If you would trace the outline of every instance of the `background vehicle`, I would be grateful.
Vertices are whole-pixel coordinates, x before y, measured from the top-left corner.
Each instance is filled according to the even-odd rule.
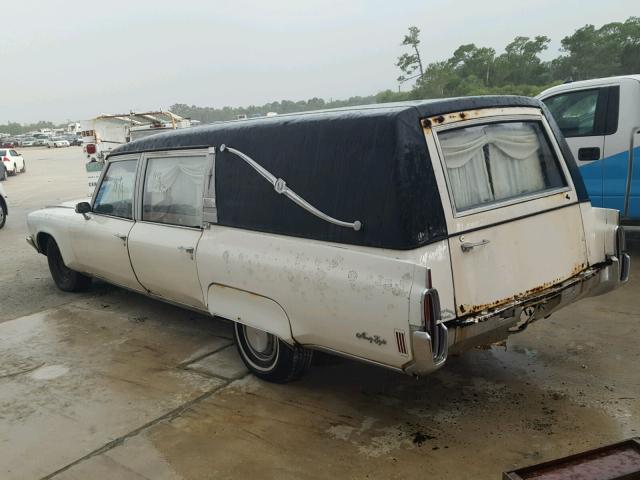
[[[22,173],[26,172],[26,167],[25,162],[23,158],[19,153],[12,149],[0,149],[0,158],[4,164],[7,170],[7,173],[11,175],[15,175],[18,173]]]
[[[567,83],[546,90],[538,96],[547,106],[555,118],[569,145],[582,173],[592,204],[597,207],[612,208],[619,210],[624,221],[640,222],[640,75],[628,75]]]
[[[10,140],[12,141],[6,141],[2,143],[2,147],[5,148],[16,148],[17,146],[17,142]]]
[[[30,138],[26,138],[20,141],[20,146],[23,147],[27,147],[34,146],[34,139]]]
[[[70,145],[69,141],[63,138],[59,137],[55,137],[55,138],[50,139],[47,143],[48,148],[56,148],[69,147]]]
[[[103,115],[81,122],[83,151],[85,152],[87,161],[86,167],[90,195],[94,189],[106,156],[116,147],[142,137],[170,130],[191,127],[191,121],[168,111],[152,111],[148,112],[133,112],[126,114]]]
[[[7,196],[2,184],[0,184],[0,229],[4,227],[8,214],[8,209],[6,201]]]

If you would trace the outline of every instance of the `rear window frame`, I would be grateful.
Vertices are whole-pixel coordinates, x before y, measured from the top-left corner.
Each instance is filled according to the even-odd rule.
[[[436,149],[438,154],[440,166],[444,179],[453,218],[461,218],[483,212],[509,207],[534,200],[575,190],[572,178],[559,145],[547,121],[543,116],[527,114],[493,115],[467,120],[454,122],[432,127],[432,132]],[[475,126],[498,123],[513,123],[516,122],[534,122],[539,124],[542,132],[555,158],[558,163],[566,185],[562,187],[549,189],[529,194],[484,204],[468,209],[458,210],[456,204],[443,152],[438,134],[446,131],[459,130]]]

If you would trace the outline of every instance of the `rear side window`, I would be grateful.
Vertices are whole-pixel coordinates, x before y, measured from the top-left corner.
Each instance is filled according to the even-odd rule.
[[[206,154],[201,156],[176,156],[154,157],[148,158],[146,170],[144,186],[142,220],[147,221],[189,227],[198,227],[202,226],[204,176],[208,163]]]
[[[135,181],[137,160],[127,160],[114,162],[108,165],[108,169],[100,185],[93,207],[94,212],[128,219],[132,219],[133,194]]]
[[[447,180],[456,211],[461,212],[568,186],[559,163],[539,122],[530,121],[494,123],[450,130],[438,133],[438,138],[444,158]]]
[[[0,150],[0,156],[5,156],[7,155],[7,151],[5,150]]]

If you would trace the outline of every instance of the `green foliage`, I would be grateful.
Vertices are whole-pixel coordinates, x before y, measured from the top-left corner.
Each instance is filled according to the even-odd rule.
[[[612,22],[597,29],[592,25],[587,25],[577,30],[574,34],[561,39],[562,50],[566,54],[557,58],[551,62],[551,70],[554,78],[572,79],[576,80],[634,73],[640,73],[640,17],[630,17],[624,22]]]
[[[616,22],[605,25],[598,29],[591,25],[584,26],[562,40],[562,55],[549,62],[542,61],[540,56],[548,47],[550,39],[545,36],[528,37],[517,36],[505,48],[503,53],[497,54],[493,48],[477,46],[473,43],[462,45],[455,50],[450,58],[423,66],[419,51],[420,31],[417,27],[410,27],[402,42],[403,46],[409,47],[409,52],[401,54],[396,63],[402,73],[397,81],[401,84],[415,77],[415,84],[410,91],[403,92],[388,90],[369,96],[327,101],[317,98],[295,102],[285,100],[246,108],[204,108],[180,104],[172,105],[171,110],[178,114],[206,122],[229,120],[241,115],[259,115],[268,112],[287,113],[374,103],[382,103],[418,99],[491,94],[500,95],[509,94],[535,96],[543,90],[571,78],[575,80],[623,74],[640,73],[640,17],[631,17],[624,22]]]
[[[413,26],[409,27],[409,33],[405,36],[401,45],[410,47],[413,53],[403,53],[398,59],[396,64],[400,69],[402,73],[397,79],[398,83],[403,83],[408,80],[417,76],[421,77],[424,75],[424,71],[420,54],[418,47],[420,43],[419,35],[420,31],[417,27]],[[418,75],[414,75],[417,70]]]

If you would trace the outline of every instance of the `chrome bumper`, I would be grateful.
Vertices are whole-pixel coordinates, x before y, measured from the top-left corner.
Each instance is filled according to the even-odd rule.
[[[33,247],[39,254],[40,252],[36,243],[33,237],[34,236],[28,235],[25,239],[27,243]]]
[[[532,296],[514,301],[490,311],[483,312],[479,315],[438,324],[436,333],[439,337],[437,342],[433,342],[430,333],[423,331],[413,331],[411,337],[413,360],[403,368],[405,373],[418,376],[428,374],[443,366],[450,352],[458,353],[480,345],[487,344],[503,340],[511,334],[524,330],[533,321],[547,317],[559,309],[582,298],[600,295],[615,289],[628,281],[630,268],[630,258],[627,253],[608,258],[606,263],[586,269],[579,274],[555,286],[544,290]],[[439,345],[438,351],[434,351],[433,345]]]

